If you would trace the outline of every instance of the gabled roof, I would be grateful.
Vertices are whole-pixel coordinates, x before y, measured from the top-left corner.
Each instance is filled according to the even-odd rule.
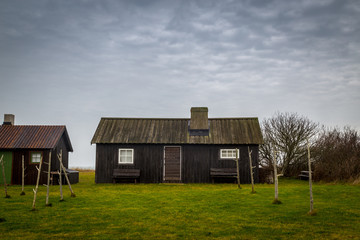
[[[102,118],[99,124],[91,142],[93,144],[119,143],[122,144],[262,144],[263,142],[260,126],[257,118],[219,118],[209,119],[209,136],[191,136],[189,133],[189,125],[190,119],[160,119],[138,118]]]
[[[0,125],[0,149],[54,149],[64,134],[68,151],[72,152],[73,151],[71,143],[65,126],[38,126],[24,125],[26,126],[18,125]]]

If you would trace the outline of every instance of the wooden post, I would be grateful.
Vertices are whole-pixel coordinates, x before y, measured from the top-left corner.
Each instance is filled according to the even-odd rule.
[[[41,169],[43,160],[43,158],[41,155],[39,167],[36,166],[38,172],[36,186],[34,190],[33,188],[34,196],[32,208],[33,212],[35,209],[36,197],[37,195],[38,187],[41,173]]]
[[[239,159],[238,148],[234,149],[236,150],[236,158],[235,162],[236,160],[237,174],[237,178],[238,188],[241,189],[240,182],[239,166]]]
[[[249,161],[250,173],[251,179],[252,189],[251,193],[256,193],[256,191],[254,189],[254,183],[253,172],[253,168],[256,168],[252,166],[252,159],[251,157],[252,151],[250,151],[249,145],[248,147]]]
[[[10,198],[10,195],[7,194],[7,186],[5,174],[4,161],[3,159],[4,155],[2,155],[0,159],[0,160],[2,167],[3,177],[5,192],[5,198]]]
[[[25,172],[24,159],[24,155],[22,155],[22,191],[20,195],[25,195],[24,188],[24,184]]]
[[[71,185],[67,175],[65,167],[63,166],[62,159],[62,148],[60,151],[60,158],[58,155],[58,158],[60,162],[60,167],[64,173],[65,177],[66,180],[69,187],[71,193],[71,197],[76,197],[76,196],[73,191],[71,187]]]
[[[277,169],[277,165],[276,161],[277,161],[276,151],[274,147],[273,152],[274,156],[273,160],[274,176],[275,192],[275,199],[273,200],[273,204],[281,204],[281,202],[278,198],[278,178]]]
[[[316,215],[316,213],[313,208],[313,200],[312,183],[312,172],[311,165],[310,150],[309,141],[307,140],[308,159],[309,181],[310,200],[310,210],[308,214],[311,215]]]
[[[50,149],[49,156],[48,165],[47,180],[47,186],[46,184],[47,188],[46,202],[46,206],[52,206],[52,204],[49,204],[49,192],[50,180],[51,164],[51,151]]]

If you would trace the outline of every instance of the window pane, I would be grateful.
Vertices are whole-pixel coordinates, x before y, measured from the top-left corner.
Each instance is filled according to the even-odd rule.
[[[128,159],[130,156],[130,159],[132,155],[132,151],[130,150],[125,150],[126,156]]]
[[[236,149],[221,149],[221,155],[220,153],[221,158],[234,159],[236,158]]]
[[[41,153],[32,153],[31,156],[31,162],[34,163],[40,163],[41,159]]]
[[[133,163],[133,149],[119,149],[119,163]]]

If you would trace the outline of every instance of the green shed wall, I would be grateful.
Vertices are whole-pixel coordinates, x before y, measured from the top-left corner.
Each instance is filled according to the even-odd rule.
[[[7,184],[11,184],[12,172],[12,160],[13,156],[12,152],[6,151],[1,151],[0,154],[0,158],[3,156],[4,165],[6,182]],[[3,176],[3,172],[1,164],[0,167],[0,184],[2,184],[4,183]]]

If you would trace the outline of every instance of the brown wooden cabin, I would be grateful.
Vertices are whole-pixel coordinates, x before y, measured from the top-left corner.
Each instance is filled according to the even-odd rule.
[[[39,166],[40,159],[43,158],[42,171],[40,178],[40,184],[45,184],[47,180],[47,174],[44,172],[48,170],[49,154],[51,151],[51,171],[57,171],[60,169],[60,165],[57,155],[62,149],[62,157],[63,164],[66,169],[68,168],[68,153],[73,151],[71,143],[65,126],[46,126],[14,125],[14,115],[9,114],[5,114],[4,124],[0,126],[0,157],[3,155],[5,166],[5,174],[8,184],[22,184],[22,157],[24,157],[25,175],[24,183],[30,185],[36,184],[37,174],[36,166]],[[3,178],[1,175],[1,183]]]
[[[209,171],[214,168],[221,169],[236,169],[236,164],[235,160],[236,154],[235,148],[239,148],[240,162],[240,175],[242,183],[250,183],[250,176],[248,152],[248,146],[252,152],[252,157],[255,181],[258,182],[258,154],[259,146],[263,141],[259,123],[257,118],[208,118],[208,108],[191,108],[191,118],[177,119],[124,118],[102,118],[93,137],[91,143],[96,145],[96,162],[95,183],[113,183],[114,169],[140,169],[139,183],[148,183],[178,182],[183,183],[209,183],[213,181]],[[227,181],[220,178],[216,181]],[[235,178],[230,180],[235,183]]]

